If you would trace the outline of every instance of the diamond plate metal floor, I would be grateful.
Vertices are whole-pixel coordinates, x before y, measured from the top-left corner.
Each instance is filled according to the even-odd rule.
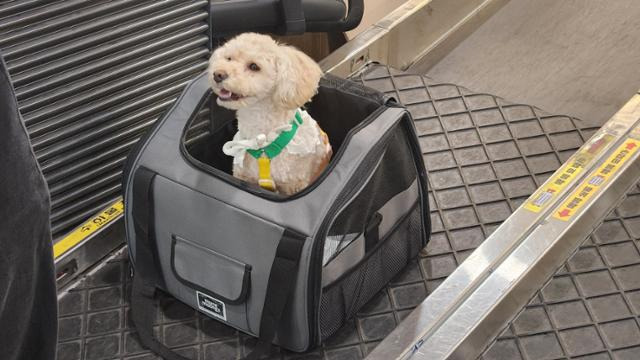
[[[513,104],[491,95],[475,93],[452,84],[436,83],[425,77],[404,73],[376,64],[356,80],[394,96],[408,107],[415,119],[429,174],[433,230],[431,242],[418,258],[383,290],[346,326],[318,349],[305,355],[275,350],[272,359],[361,359],[465,259],[475,248],[597,129],[584,127],[580,121],[566,116],[551,115],[530,106]],[[60,298],[60,333],[58,359],[156,359],[153,355],[141,348],[128,320],[128,283],[126,258],[120,254]],[[604,234],[582,248],[576,260],[558,273],[542,295],[556,297],[535,300],[523,313],[536,315],[542,309],[557,321],[570,310],[555,305],[573,304],[570,299],[590,301],[592,297],[623,295],[608,288],[606,275],[622,278],[615,285],[626,291],[640,285],[640,275],[634,277],[634,271],[640,270],[635,264],[607,270],[604,265],[621,256],[629,256],[628,245],[636,246],[640,233],[640,220],[636,220],[637,209],[628,204],[617,210],[626,214],[625,220],[610,220],[598,230]],[[208,319],[174,300],[163,299],[157,330],[164,341],[193,359],[236,359],[242,357],[254,343],[252,339],[213,320]],[[522,315],[511,327],[515,330],[505,332],[484,356],[486,360],[496,358],[543,359],[535,353],[518,352],[519,334],[536,331],[544,336],[566,336],[565,349],[555,358],[572,357],[567,344],[576,345],[588,328],[559,325],[557,329],[533,328]],[[636,299],[636,311],[626,302],[629,311],[619,319],[637,320],[639,296],[626,295],[623,300]],[[640,340],[631,330],[623,339]],[[601,262],[584,260],[597,253]],[[600,301],[600,309],[610,304],[606,298]],[[532,344],[529,348],[546,348],[547,344]],[[624,233],[609,222],[624,225]],[[572,292],[567,279],[577,284]],[[637,194],[630,197],[632,204],[639,199]],[[564,335],[564,329],[579,331]],[[632,329],[627,321],[620,325]],[[602,332],[601,339],[611,339]],[[572,275],[568,271],[582,271]],[[588,310],[595,317],[596,311]]]

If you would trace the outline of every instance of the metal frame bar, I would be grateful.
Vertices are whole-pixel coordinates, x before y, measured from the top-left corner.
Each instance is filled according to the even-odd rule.
[[[403,5],[381,20],[367,29],[319,63],[324,71],[340,76],[347,77],[353,74],[370,62],[384,63],[396,69],[405,70],[418,60],[430,67],[436,63],[506,3],[509,0],[408,0]]]
[[[551,275],[624,197],[627,190],[635,184],[640,176],[640,151],[633,152],[617,171],[596,190],[567,221],[560,220],[567,201],[571,199],[596,177],[613,154],[620,152],[620,146],[640,139],[640,93],[634,97],[591,138],[565,165],[580,161],[582,171],[574,177],[536,212],[527,209],[527,205],[536,200],[552,183],[561,178],[567,167],[563,166],[480,246],[369,355],[367,359],[468,359],[478,357],[488,344],[520,310]]]

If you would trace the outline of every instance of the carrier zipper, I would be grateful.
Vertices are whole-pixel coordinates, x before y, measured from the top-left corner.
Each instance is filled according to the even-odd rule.
[[[321,271],[322,256],[318,256],[319,247],[324,248],[324,240],[331,224],[334,222],[335,218],[343,207],[353,196],[359,192],[361,187],[366,184],[367,180],[369,179],[368,175],[379,161],[379,158],[385,150],[392,133],[397,127],[400,121],[387,129],[373,149],[365,157],[353,174],[350,181],[346,184],[345,188],[337,197],[333,204],[328,211],[324,221],[317,232],[317,236],[312,249],[311,270],[309,273],[310,278],[309,282],[313,288],[309,293],[310,298],[309,304],[314,304],[309,316],[309,323],[313,325],[315,316],[315,326],[311,327],[311,332],[310,337],[318,345],[320,341],[318,312],[319,302],[319,294],[321,292],[320,277],[316,275]]]

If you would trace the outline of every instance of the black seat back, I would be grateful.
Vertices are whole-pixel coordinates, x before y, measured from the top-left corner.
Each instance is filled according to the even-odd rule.
[[[364,0],[358,0],[342,0],[229,0],[218,2],[211,2],[210,7],[212,35],[216,37],[226,36],[248,31],[265,32],[280,34],[300,34],[306,32],[343,32],[355,28],[361,21],[364,9]]]

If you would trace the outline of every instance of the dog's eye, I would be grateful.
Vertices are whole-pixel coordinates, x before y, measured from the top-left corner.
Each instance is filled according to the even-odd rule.
[[[248,67],[250,70],[255,72],[260,71],[260,67],[255,63],[250,63],[248,66]]]
[[[231,61],[233,59],[230,57],[226,57],[227,62],[228,61]]]

